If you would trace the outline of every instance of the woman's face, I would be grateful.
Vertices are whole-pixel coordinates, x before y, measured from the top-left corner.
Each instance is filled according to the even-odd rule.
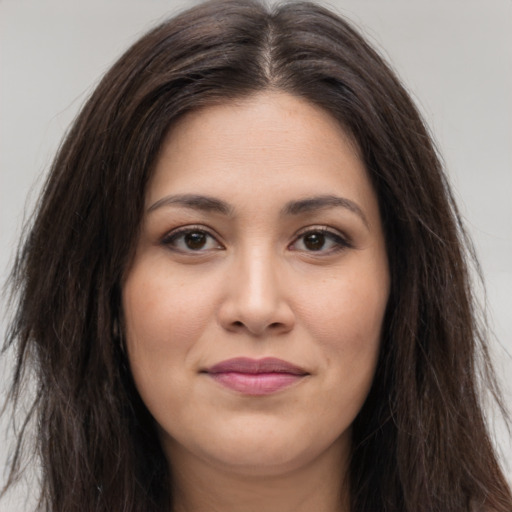
[[[350,426],[364,403],[374,375],[389,289],[389,271],[377,200],[356,147],[332,117],[304,100],[282,93],[265,93],[190,113],[176,124],[167,137],[147,189],[146,207],[135,257],[123,284],[123,302],[128,356],[137,389],[158,426],[163,447],[171,465],[193,460],[248,474],[274,474],[299,468],[322,456],[347,456],[350,444]]]

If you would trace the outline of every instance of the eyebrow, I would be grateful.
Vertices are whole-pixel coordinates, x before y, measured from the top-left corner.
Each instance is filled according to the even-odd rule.
[[[290,201],[284,205],[280,212],[282,216],[294,216],[321,210],[341,207],[346,209],[360,217],[367,228],[369,224],[365,215],[361,208],[353,201],[349,199],[332,195],[320,195],[302,199]],[[167,206],[171,206],[175,205],[205,212],[213,212],[228,216],[232,216],[234,212],[234,208],[225,201],[209,196],[193,194],[180,194],[167,196],[158,200],[147,209],[147,213],[150,213],[157,209]]]
[[[349,199],[332,195],[319,195],[321,196],[316,196],[288,202],[283,208],[281,213],[284,215],[297,215],[316,211],[339,207],[347,209],[358,216],[362,220],[366,227],[370,227],[368,221],[362,209],[353,201]]]
[[[216,212],[230,217],[233,213],[233,208],[227,203],[219,199],[208,196],[192,194],[183,194],[179,195],[173,195],[167,196],[157,201],[147,209],[147,214],[162,207],[175,205],[205,212]]]

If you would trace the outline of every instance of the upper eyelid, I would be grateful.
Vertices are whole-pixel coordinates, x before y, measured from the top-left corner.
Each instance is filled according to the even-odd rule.
[[[162,238],[163,239],[185,233],[197,231],[203,232],[209,235],[218,240],[219,236],[215,231],[210,228],[203,225],[187,225],[175,228],[167,232]]]
[[[202,225],[186,225],[179,227],[175,228],[169,231],[160,238],[160,243],[165,245],[179,237],[180,235],[184,235],[191,232],[203,232],[215,240],[220,246],[225,247],[225,244],[220,236],[210,228],[206,227]]]
[[[331,235],[332,238],[336,238],[335,243],[338,247],[338,249],[351,249],[355,248],[352,238],[343,232],[338,229],[326,226],[318,225],[320,226],[310,226],[299,231],[295,236],[292,242],[287,246],[290,247],[297,243],[305,234],[311,233],[320,232],[325,235]],[[318,251],[318,255],[319,255],[325,251]],[[331,250],[326,252],[332,252]]]
[[[221,236],[213,229],[207,226],[201,224],[197,224],[187,225],[189,224],[174,228],[166,233],[164,237],[175,234],[178,234],[182,232],[199,231],[203,231],[207,233],[216,238]],[[319,231],[328,233],[332,233],[340,236],[344,238],[348,238],[346,234],[342,231],[336,228],[330,226],[324,225],[312,225],[301,228],[297,231],[294,236],[297,237],[309,232],[314,231]]]
[[[349,241],[350,237],[344,232],[339,229],[324,225],[311,225],[313,226],[308,226],[297,231],[295,235],[295,239],[305,234],[312,232],[320,232],[337,236],[345,240]]]

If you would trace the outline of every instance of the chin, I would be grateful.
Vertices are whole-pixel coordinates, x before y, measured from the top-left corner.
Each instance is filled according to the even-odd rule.
[[[234,473],[240,476],[250,476],[273,477],[291,473],[307,466],[314,460],[322,457],[328,453],[334,453],[330,449],[336,444],[341,450],[333,450],[338,453],[347,453],[350,441],[350,431],[346,432],[337,438],[330,438],[328,434],[311,438],[307,432],[299,428],[294,432],[290,424],[285,427],[267,423],[256,425],[254,420],[250,426],[240,424],[235,428],[231,428],[223,432],[217,432],[214,437],[215,441],[211,438],[205,439],[200,443],[196,437],[195,442],[189,444],[186,439],[173,439],[174,448],[179,450],[184,448],[190,453],[221,471],[229,473]],[[176,453],[169,453],[171,460],[175,457]]]
[[[223,449],[212,452],[205,453],[211,463],[226,471],[234,471],[237,475],[254,476],[277,476],[292,472],[302,467],[308,462],[308,454],[303,452],[285,451],[281,446],[275,449],[272,447],[262,447],[260,443],[255,443],[252,439],[245,443],[234,443],[230,446]]]

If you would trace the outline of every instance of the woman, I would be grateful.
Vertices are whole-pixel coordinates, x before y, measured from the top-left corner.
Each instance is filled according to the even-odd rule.
[[[489,439],[478,396],[476,359],[481,356],[493,388],[486,349],[473,307],[463,246],[465,234],[430,138],[413,104],[389,68],[346,22],[316,5],[296,3],[269,10],[251,1],[205,3],[161,25],[134,45],[106,75],[78,117],[57,156],[11,278],[19,303],[8,341],[18,349],[18,366],[10,398],[17,400],[26,370],[34,369],[38,391],[31,414],[37,422],[37,447],[42,460],[42,510],[164,510],[181,511],[226,510],[425,511],[510,510],[512,499]]]

